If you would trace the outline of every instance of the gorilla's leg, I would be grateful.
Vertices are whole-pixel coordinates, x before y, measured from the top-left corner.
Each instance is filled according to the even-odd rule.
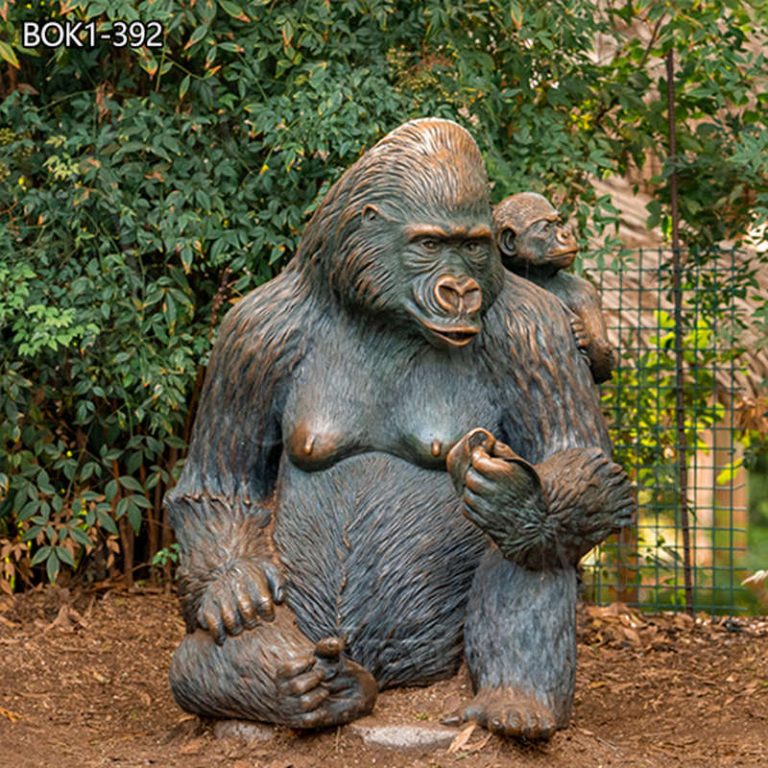
[[[549,739],[557,728],[568,726],[572,704],[576,665],[575,610],[577,589],[575,568],[536,571],[528,570],[502,557],[496,548],[486,553],[477,571],[470,594],[465,631],[465,653],[476,695],[463,714],[496,733],[530,739]]]
[[[209,632],[201,629],[186,635],[173,657],[170,673],[171,688],[178,704],[187,711],[203,716],[219,718],[236,717],[285,725],[295,728],[314,728],[343,724],[370,712],[377,696],[377,683],[370,673],[344,656],[342,642],[334,637],[313,644],[296,627],[292,614],[287,608],[277,607],[275,621],[259,623],[255,628],[227,638],[222,645],[216,645]]]

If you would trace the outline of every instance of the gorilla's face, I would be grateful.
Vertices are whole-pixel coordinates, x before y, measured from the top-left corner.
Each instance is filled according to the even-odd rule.
[[[471,136],[457,124],[435,118],[410,122],[392,132],[359,159],[329,191],[306,230],[296,260],[304,269],[308,286],[318,294],[330,287],[330,298],[358,316],[412,336],[416,332],[436,347],[453,350],[466,347],[481,333],[484,314],[503,287],[505,273],[493,238],[487,178],[481,155]]]
[[[493,242],[491,228],[485,218],[468,216],[426,221],[415,215],[411,221],[393,221],[388,223],[394,247],[393,251],[398,263],[393,265],[402,279],[402,308],[429,342],[437,347],[447,349],[464,347],[470,344],[482,331],[482,317],[495,292],[493,276],[500,263]]]

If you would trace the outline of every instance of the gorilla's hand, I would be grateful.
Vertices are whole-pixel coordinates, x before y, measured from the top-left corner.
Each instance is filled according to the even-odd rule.
[[[272,621],[274,617],[274,604],[283,602],[283,578],[277,567],[267,560],[236,560],[214,571],[202,595],[196,617],[199,626],[209,631],[217,644],[223,644],[227,635],[238,635],[245,629],[253,629],[260,619]]]
[[[576,342],[577,347],[581,350],[586,350],[590,345],[592,340],[584,322],[581,318],[574,316],[570,320],[571,329]]]
[[[534,467],[520,457],[511,448],[496,440],[487,430],[477,429],[470,432],[452,449],[447,458],[447,465],[455,486],[464,503],[464,514],[494,540],[504,555],[525,565],[528,557],[525,553],[540,550],[551,536],[552,531],[548,521],[547,506],[539,477]]]
[[[531,569],[573,565],[588,551],[612,532],[631,524],[636,506],[633,487],[625,472],[598,448],[574,448],[559,452],[534,467],[486,431],[480,429],[471,431],[452,449],[447,458],[448,469],[464,505],[464,515],[491,536],[505,557]]]

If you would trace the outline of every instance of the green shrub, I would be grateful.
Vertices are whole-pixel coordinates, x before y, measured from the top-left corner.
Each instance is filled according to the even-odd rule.
[[[616,219],[608,199],[597,199],[587,179],[639,163],[664,135],[659,98],[643,99],[652,83],[651,69],[675,33],[696,22],[702,47],[686,71],[686,117],[699,117],[704,108],[742,104],[750,91],[754,67],[744,50],[745,4],[683,3],[647,50],[621,31],[629,21],[655,26],[659,9],[644,1],[613,12],[590,0],[541,3],[345,0],[341,2],[125,1],[69,2],[63,15],[59,2],[16,3],[0,2],[0,59],[4,60],[0,114],[0,483],[0,586],[19,588],[19,578],[30,583],[97,560],[109,564],[120,544],[126,576],[171,543],[161,508],[161,496],[180,467],[209,350],[218,321],[231,302],[273,275],[292,253],[307,217],[331,182],[372,143],[407,118],[432,115],[454,118],[470,128],[484,151],[497,198],[522,189],[542,190],[578,216],[584,238]],[[159,20],[165,27],[164,49],[24,50],[18,35],[25,19]],[[763,143],[754,114],[741,109],[708,133],[702,149],[692,146],[688,166],[715,141],[730,176],[741,171],[754,193],[766,166],[754,163]],[[732,43],[724,65],[710,72],[723,18]],[[597,35],[614,51],[609,61],[593,57]],[[734,231],[746,215],[733,203]],[[705,214],[687,207],[692,227]]]

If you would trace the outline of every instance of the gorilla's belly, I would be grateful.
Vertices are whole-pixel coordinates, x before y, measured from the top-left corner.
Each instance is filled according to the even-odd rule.
[[[302,631],[314,640],[330,635],[344,635],[350,656],[370,670],[382,686],[425,683],[452,673],[461,661],[463,624],[467,595],[476,566],[486,546],[482,533],[462,516],[459,500],[445,471],[426,470],[389,454],[376,452],[353,456],[323,471],[306,473],[287,461],[282,462],[274,538],[289,581],[288,599]]]

